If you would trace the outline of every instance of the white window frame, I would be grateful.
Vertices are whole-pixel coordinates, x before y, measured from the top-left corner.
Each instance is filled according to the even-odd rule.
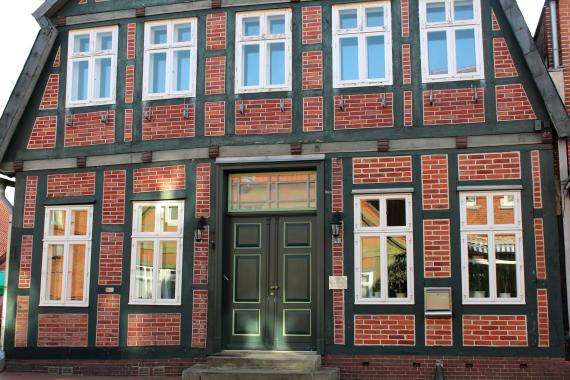
[[[338,5],[334,5],[332,17],[333,23],[332,29],[333,33],[333,88],[374,86],[381,85],[393,85],[393,79],[392,42],[391,19],[391,2],[387,1],[380,1],[378,2],[370,2]],[[359,79],[353,80],[341,80],[341,66],[340,39],[344,37],[358,37],[358,49]],[[368,79],[368,59],[366,45],[366,38],[371,36],[384,36],[385,50],[385,73],[386,77],[382,79]],[[365,27],[366,13],[366,9],[371,8],[380,8],[381,6],[384,10],[384,26],[380,27]],[[341,29],[339,12],[348,9],[355,9],[357,12],[357,29]]]
[[[154,21],[145,23],[144,49],[143,76],[143,100],[164,99],[184,97],[194,97],[196,93],[197,47],[198,36],[197,33],[197,17],[190,18]],[[150,53],[166,52],[166,64],[165,93],[150,93],[149,88],[150,62]],[[190,50],[191,58],[190,56],[191,66],[189,75],[191,83],[189,87],[189,91],[175,91],[175,76],[174,53],[180,50]],[[174,42],[174,29],[176,25],[191,23],[191,41],[178,43]],[[151,28],[157,26],[166,26],[167,30],[167,44],[155,45],[151,44]]]
[[[404,304],[409,305],[414,304],[414,250],[413,243],[412,194],[408,193],[399,193],[395,194],[373,194],[359,195],[354,197],[354,236],[355,286],[355,304]],[[395,236],[393,235],[406,236],[407,248],[407,255],[406,259],[407,267],[407,298],[388,298],[388,291],[387,236]],[[380,237],[381,251],[380,249],[381,291],[381,296],[378,298],[363,298],[361,292],[361,279],[362,271],[360,238],[369,236],[374,237]],[[386,226],[386,200],[391,199],[404,199],[406,206],[406,226],[390,227]],[[361,226],[361,200],[380,200],[380,227],[365,227]]]
[[[471,192],[460,192],[461,249],[462,263],[462,280],[463,304],[525,304],[524,256],[522,232],[522,222],[521,195],[520,191],[475,191]],[[517,294],[517,298],[502,298],[498,297],[497,290],[495,250],[494,234],[510,234],[515,235],[517,270],[517,285],[516,283]],[[489,298],[471,298],[469,292],[469,280],[468,247],[467,235],[471,234],[488,235],[489,278]],[[466,198],[469,196],[486,196],[487,218],[488,223],[485,225],[467,225],[467,205]],[[510,196],[514,196],[514,224],[494,224],[494,217],[493,198],[496,196]]]
[[[467,20],[453,21],[454,4],[454,0],[420,0],[420,27],[422,74],[423,83],[484,79],[484,56],[482,32],[481,11],[480,0],[473,0],[474,14],[474,20]],[[457,73],[455,31],[461,29],[474,29],[475,33],[475,45],[476,71],[472,73]],[[428,32],[445,31],[446,33],[447,48],[448,74],[429,75],[428,42],[427,38]],[[446,21],[437,23],[427,23],[427,3],[445,2],[446,11]]]
[[[44,222],[44,229],[42,255],[42,266],[40,299],[39,306],[78,307],[87,307],[89,304],[89,292],[90,274],[92,230],[93,206],[85,205],[77,205],[75,206],[53,206],[45,207]],[[86,245],[85,251],[83,301],[76,301],[66,300],[68,285],[69,259],[69,246],[75,243],[81,243]],[[46,295],[48,288],[48,246],[56,244],[64,246],[64,250],[62,276],[62,289],[61,300],[49,300]],[[50,220],[50,211],[61,210],[66,211],[65,232],[62,236],[49,236]],[[87,211],[87,235],[83,236],[77,236],[71,235],[71,219],[72,211]]]
[[[184,201],[178,200],[174,201],[155,201],[133,202],[133,220],[132,233],[131,256],[130,281],[129,304],[138,305],[181,305],[183,246],[184,212]],[[140,241],[154,241],[153,282],[152,299],[140,299],[135,297],[136,279],[137,244]],[[175,287],[176,295],[174,299],[161,299],[157,297],[160,291],[159,270],[158,270],[160,262],[159,246],[160,242],[165,240],[177,242],[176,275],[176,283]],[[159,210],[164,206],[172,206],[174,205],[178,206],[179,220],[177,232],[138,232],[137,227],[140,221],[140,207],[151,206],[155,207],[155,228],[159,227],[164,216]]]
[[[109,27],[102,27],[87,29],[74,30],[69,32],[68,39],[67,77],[66,94],[66,107],[71,108],[75,107],[99,105],[115,104],[116,100],[117,64],[118,34],[118,26],[111,26]],[[111,58],[110,98],[95,98],[95,60],[102,58]],[[73,63],[79,61],[89,61],[87,99],[83,100],[72,100],[72,89],[73,83],[72,79]],[[96,37],[98,33],[104,33],[107,32],[112,32],[112,37],[113,51],[95,52]],[[90,39],[89,44],[89,52],[85,53],[74,53],[75,35],[88,34]]]
[[[282,91],[292,91],[292,52],[291,48],[292,40],[292,14],[291,9],[276,9],[272,10],[245,12],[236,13],[235,75],[235,93],[242,93],[271,92]],[[271,43],[283,42],[285,45],[285,85],[269,85],[269,54],[268,45]],[[260,58],[259,65],[259,85],[255,86],[245,86],[243,83],[244,66],[243,61],[243,45],[259,45],[259,54]],[[259,17],[260,23],[260,36],[243,36],[243,18]],[[268,18],[274,16],[285,16],[285,34],[273,35],[269,34],[269,27]]]

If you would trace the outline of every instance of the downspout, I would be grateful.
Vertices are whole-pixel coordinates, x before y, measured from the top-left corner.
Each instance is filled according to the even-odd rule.
[[[4,282],[4,295],[2,308],[2,312],[0,336],[0,351],[4,351],[4,344],[6,320],[7,307],[9,268],[11,239],[12,229],[13,211],[13,207],[6,197],[5,191],[7,186],[9,182],[5,180],[0,180],[0,202],[4,204],[7,207],[9,215],[8,220],[7,241],[6,250],[5,273]],[[4,365],[2,365],[0,370],[4,370]]]
[[[556,0],[550,0],[549,5],[550,9],[551,27],[552,43],[553,53],[552,51],[553,59],[553,63],[554,69],[560,69],[559,47],[558,30],[558,26],[557,7]]]

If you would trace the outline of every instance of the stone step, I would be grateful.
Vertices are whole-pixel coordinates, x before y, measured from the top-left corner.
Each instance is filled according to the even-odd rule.
[[[321,356],[312,352],[281,352],[249,351],[224,351],[224,352],[207,357],[207,364],[209,368],[224,368],[249,369],[293,370],[302,371],[317,371],[321,366]]]
[[[298,380],[340,380],[339,370],[336,368],[324,368],[314,371],[282,370],[260,369],[255,369],[217,368],[210,368],[205,364],[198,364],[182,372],[182,380],[289,380],[293,379]]]

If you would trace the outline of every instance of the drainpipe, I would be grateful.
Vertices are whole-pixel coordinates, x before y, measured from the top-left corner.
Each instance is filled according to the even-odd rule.
[[[3,357],[6,320],[8,287],[7,288],[9,273],[10,250],[11,242],[13,211],[13,207],[6,197],[5,192],[7,186],[14,186],[14,181],[3,178],[0,178],[0,201],[8,210],[9,215],[8,224],[7,237],[5,269],[4,292],[2,310],[0,337],[0,351]],[[0,360],[0,371],[3,371],[5,365],[4,360]]]
[[[554,69],[560,69],[559,49],[558,28],[557,5],[556,0],[550,0],[549,5],[550,9],[551,27],[552,41],[553,53],[552,51],[553,59],[553,63]]]
[[[566,140],[562,138],[558,138],[559,172],[560,170],[561,198],[561,211],[563,222],[564,249],[566,281],[566,291],[567,297],[570,297],[570,200],[569,185],[568,158],[567,151]],[[567,300],[567,311],[569,320],[570,322],[570,300]],[[567,336],[570,337],[570,332]]]

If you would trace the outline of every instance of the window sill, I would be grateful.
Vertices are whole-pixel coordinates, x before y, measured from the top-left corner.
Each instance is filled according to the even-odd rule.
[[[110,99],[112,100],[97,101],[93,101],[77,103],[66,102],[66,108],[71,108],[90,107],[108,105],[115,105],[116,103],[115,99]]]
[[[415,304],[413,299],[403,299],[401,300],[372,300],[368,301],[364,300],[357,300],[355,301],[355,305],[359,305],[372,306],[376,305],[381,306],[408,305],[412,306]]]
[[[157,95],[143,95],[142,101],[167,100],[168,99],[178,99],[193,98],[195,97],[195,93],[175,93],[177,94]]]
[[[471,306],[484,305],[494,305],[499,306],[503,305],[507,306],[512,305],[518,305],[522,306],[526,305],[526,303],[524,299],[523,300],[519,299],[511,300],[470,300],[464,299],[463,301],[463,305]]]
[[[238,88],[236,85],[235,93],[238,94],[262,93],[269,92],[288,92],[292,91],[292,89],[290,85],[289,86],[281,87],[263,88],[259,87],[253,88]]]
[[[426,77],[422,77],[422,83],[428,83],[449,82],[472,81],[476,81],[485,79],[483,74],[476,74],[478,75],[466,76],[460,76],[438,77],[432,78]]]
[[[73,303],[50,303],[40,302],[38,306],[39,307],[55,307],[76,308],[85,308],[89,306],[89,302],[87,300],[86,302],[78,303],[77,304]]]
[[[181,301],[171,302],[167,303],[161,302],[143,302],[129,301],[128,305],[131,306],[181,306]]]
[[[333,88],[349,88],[362,87],[385,86],[390,86],[394,85],[392,80],[387,80],[385,81],[365,82],[365,81],[343,82],[336,82],[333,84]]]

